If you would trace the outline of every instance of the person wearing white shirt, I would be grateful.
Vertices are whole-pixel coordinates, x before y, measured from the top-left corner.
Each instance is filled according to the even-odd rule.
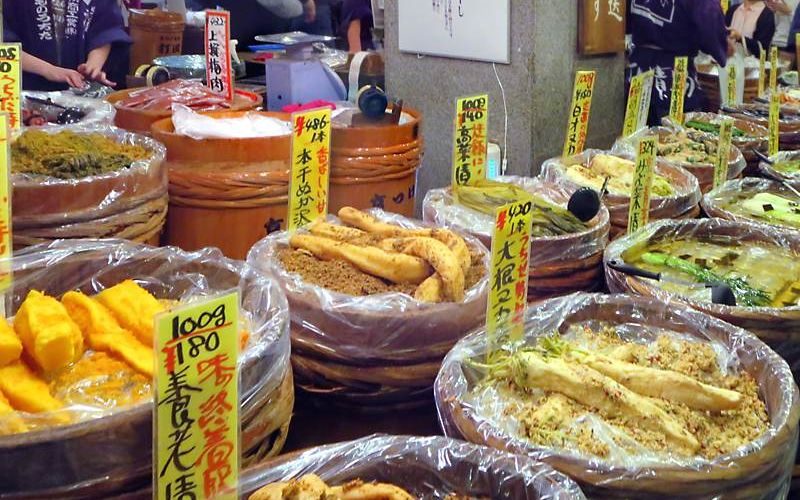
[[[784,56],[790,56],[794,59],[794,55],[790,48],[795,45],[789,42],[789,38],[792,19],[800,0],[765,0],[766,6],[775,14],[775,32],[773,38],[772,45],[778,47],[780,51],[785,53]]]

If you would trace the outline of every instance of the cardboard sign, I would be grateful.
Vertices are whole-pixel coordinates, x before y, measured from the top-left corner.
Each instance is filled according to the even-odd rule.
[[[737,103],[738,99],[737,72],[735,64],[731,63],[726,70],[727,74],[726,105],[733,105]]]
[[[768,152],[770,156],[772,156],[778,153],[780,145],[780,99],[777,93],[773,92],[771,95],[769,111],[769,139]]]
[[[582,153],[585,145],[588,129],[593,91],[596,75],[595,71],[577,71],[575,78],[571,105],[569,109],[569,118],[565,142],[563,150],[563,156],[570,156]]]
[[[766,74],[766,52],[762,47],[759,56],[759,68],[758,91],[758,95],[759,97],[763,96],[765,92]]]
[[[21,109],[21,55],[22,49],[21,44],[16,43],[0,44],[0,113],[8,113],[8,124],[11,130],[20,130],[22,126]]]
[[[491,287],[487,307],[487,330],[490,341],[490,352],[497,333],[508,333],[513,341],[522,337],[524,322],[524,314],[527,304],[530,250],[533,215],[533,200],[527,198],[501,207],[496,210],[496,221],[492,239],[491,258]]]
[[[13,248],[12,239],[11,208],[11,192],[9,188],[10,164],[10,116],[6,113],[0,113],[0,293],[9,289],[12,283],[11,264],[10,260]]]
[[[687,57],[676,57],[673,69],[673,77],[670,107],[670,117],[676,124],[683,124],[684,118],[684,105],[686,82],[688,74],[688,68],[687,70],[688,61]]]
[[[156,318],[156,396],[154,482],[157,499],[197,498],[238,499],[239,471],[239,396],[237,363],[239,351],[239,297],[236,291],[165,312]]]
[[[294,231],[312,223],[318,219],[324,219],[328,213],[328,200],[330,168],[331,120],[331,110],[326,108],[292,114],[293,131],[292,140],[292,164],[289,199],[288,230]]]
[[[716,188],[724,184],[727,180],[733,128],[733,118],[726,118],[721,121],[719,137],[718,152],[715,165],[714,174],[713,187]]]
[[[488,121],[489,99],[487,93],[458,99],[456,103],[456,116],[454,122],[452,173],[452,186],[468,185],[485,178],[487,173]]]
[[[650,200],[650,195],[656,156],[656,151],[657,139],[651,135],[640,140],[638,144],[638,150],[636,160],[636,166],[630,199],[628,223],[628,234],[631,234],[647,224],[649,220]]]
[[[770,48],[770,78],[769,82],[770,90],[774,94],[777,90],[777,79],[779,68],[778,49],[775,45]]]
[[[233,73],[230,49],[230,13],[226,11],[206,10],[205,42],[206,70],[207,85],[211,91],[223,96],[229,101],[233,101],[234,95]]]

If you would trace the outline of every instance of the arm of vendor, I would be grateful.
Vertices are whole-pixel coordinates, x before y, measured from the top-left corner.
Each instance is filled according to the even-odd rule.
[[[127,64],[123,64],[130,40],[124,29],[121,11],[116,0],[6,0],[3,4],[3,22],[6,42],[22,42],[23,50],[21,62],[24,73],[23,88],[33,90],[61,90],[70,87],[82,88],[88,80],[111,86],[117,85],[108,74],[113,69],[116,79],[124,76]]]

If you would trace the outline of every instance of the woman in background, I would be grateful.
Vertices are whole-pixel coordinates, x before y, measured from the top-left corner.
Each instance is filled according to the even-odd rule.
[[[762,46],[766,51],[771,45],[775,29],[775,15],[763,0],[746,0],[741,4],[733,7],[726,13],[726,22],[729,28],[730,34],[733,39],[745,43],[749,53],[758,55]]]
[[[351,53],[356,53],[361,51],[372,50],[375,48],[372,37],[373,18],[371,4],[370,0],[344,0],[342,4],[340,21],[339,34],[347,43],[347,50]]]

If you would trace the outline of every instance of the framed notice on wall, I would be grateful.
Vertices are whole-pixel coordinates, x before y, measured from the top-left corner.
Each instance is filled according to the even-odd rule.
[[[578,41],[578,52],[583,55],[609,54],[623,52],[625,47],[625,16],[626,4],[625,0],[579,0]]]

